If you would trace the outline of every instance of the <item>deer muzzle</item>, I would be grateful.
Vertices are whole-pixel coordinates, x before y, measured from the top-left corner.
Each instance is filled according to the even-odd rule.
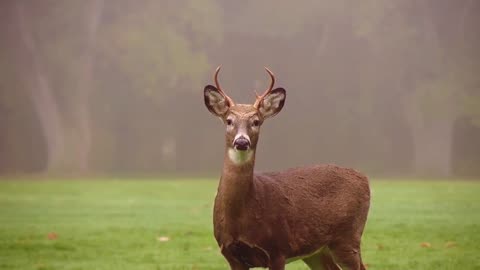
[[[249,149],[251,144],[249,138],[244,136],[245,135],[241,135],[236,138],[235,139],[233,143],[234,148],[239,151],[245,151]]]

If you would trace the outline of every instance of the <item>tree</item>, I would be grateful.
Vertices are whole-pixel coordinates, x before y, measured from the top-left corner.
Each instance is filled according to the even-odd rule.
[[[25,3],[18,1],[14,3],[14,13],[16,18],[16,22],[24,50],[31,61],[26,60],[24,65],[25,69],[21,72],[27,75],[23,78],[28,84],[27,88],[30,88],[30,96],[35,108],[41,124],[47,147],[47,168],[57,168],[61,166],[64,149],[64,131],[62,128],[59,109],[49,80],[44,71],[45,67],[42,64],[40,49],[34,37],[26,10]]]
[[[187,104],[192,98],[192,93],[197,93],[211,67],[208,61],[205,48],[221,43],[222,34],[222,24],[218,15],[219,11],[215,1],[205,1],[199,2],[191,0],[171,2],[147,1],[134,2],[128,1],[115,1],[115,5],[110,6],[107,15],[109,19],[102,29],[99,49],[104,63],[102,67],[101,73],[113,68],[116,77],[122,77],[121,84],[111,81],[109,85],[101,88],[111,92],[104,96],[110,99],[117,96],[114,100],[104,100],[104,104],[111,104],[117,111],[108,122],[116,123],[116,130],[122,130],[113,135],[120,146],[119,151],[133,142],[148,141],[152,144],[136,144],[137,149],[131,151],[130,158],[117,155],[119,167],[135,167],[147,170],[155,168],[174,169],[179,158],[186,160],[190,154],[184,153],[190,150],[183,150],[190,142],[190,138],[185,138],[196,114]],[[134,153],[140,154],[134,157]]]
[[[468,39],[466,33],[471,31],[472,24],[469,29],[469,13],[472,9],[473,1],[452,2],[446,1],[432,1],[387,3],[383,1],[373,0],[359,17],[368,19],[358,24],[357,34],[367,38],[377,55],[394,68],[390,68],[392,82],[399,91],[399,107],[403,110],[411,132],[415,151],[414,156],[415,172],[421,174],[449,176],[451,172],[451,149],[454,121],[461,115],[467,113],[465,100],[471,100],[473,88],[478,87],[479,80],[475,73],[475,63],[470,56],[475,54],[471,49],[473,43],[479,40]]]

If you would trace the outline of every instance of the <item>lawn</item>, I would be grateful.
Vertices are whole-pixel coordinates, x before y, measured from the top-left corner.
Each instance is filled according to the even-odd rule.
[[[48,181],[42,180],[0,181],[0,269],[44,270],[51,269],[109,269],[113,270],[160,269],[229,269],[218,251],[212,232],[212,207],[217,182],[212,180],[133,180],[120,180]],[[454,181],[389,181],[373,180],[372,185],[372,205],[362,245],[364,261],[369,269],[480,269],[480,182]],[[301,261],[287,265],[287,269],[307,269]]]

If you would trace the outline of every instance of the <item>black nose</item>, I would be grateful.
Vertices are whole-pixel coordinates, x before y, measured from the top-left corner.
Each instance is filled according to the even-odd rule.
[[[238,150],[243,151],[248,150],[248,149],[250,146],[250,141],[243,137],[239,137],[241,138],[236,139],[234,143],[234,147]]]

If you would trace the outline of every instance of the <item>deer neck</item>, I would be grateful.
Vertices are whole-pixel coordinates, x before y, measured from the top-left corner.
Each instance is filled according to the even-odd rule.
[[[255,160],[255,151],[254,149],[241,152],[235,150],[231,148],[227,148],[225,154],[223,170],[218,190],[224,204],[225,210],[230,210],[234,212],[238,211],[243,205],[250,194],[253,187],[253,175]]]

